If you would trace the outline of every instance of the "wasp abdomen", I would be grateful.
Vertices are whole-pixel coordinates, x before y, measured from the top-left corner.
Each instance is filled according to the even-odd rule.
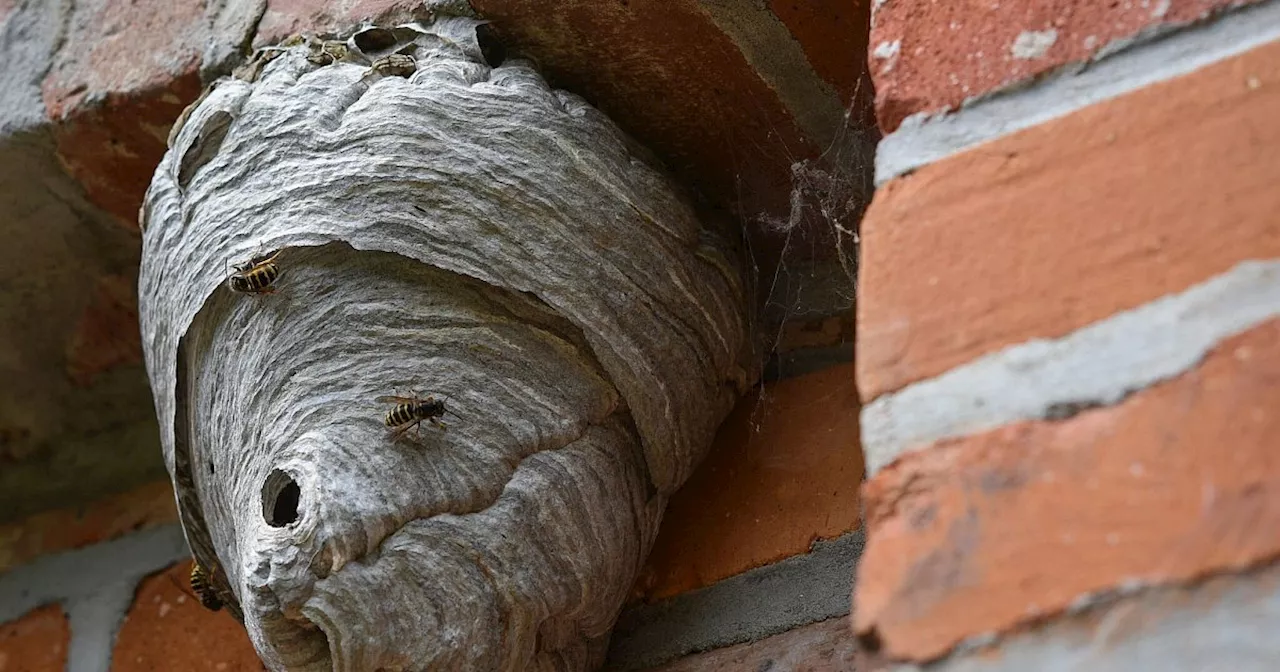
[[[445,424],[438,419],[446,412],[444,402],[429,396],[425,399],[418,399],[416,394],[412,397],[386,396],[378,398],[378,401],[396,403],[394,407],[385,414],[384,419],[385,425],[396,429],[395,436],[399,437],[404,432],[414,427],[420,426],[421,422],[427,421],[441,429],[445,429]]]
[[[417,404],[408,403],[398,405],[387,413],[385,419],[385,424],[390,427],[398,426],[413,421],[417,418],[416,408]]]
[[[204,607],[212,611],[217,611],[222,608],[223,603],[212,586],[209,576],[198,563],[193,563],[190,575],[190,585]]]
[[[279,276],[280,272],[279,268],[273,261],[280,252],[276,252],[265,256],[257,257],[245,264],[236,264],[236,272],[229,279],[229,287],[236,292],[260,294],[273,292],[270,287]]]

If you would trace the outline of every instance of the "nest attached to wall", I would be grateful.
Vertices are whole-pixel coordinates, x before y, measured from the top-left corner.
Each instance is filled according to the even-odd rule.
[[[166,456],[189,545],[270,669],[588,669],[602,660],[610,629],[652,542],[669,495],[683,483],[707,448],[717,426],[759,371],[747,324],[743,268],[721,237],[703,227],[668,178],[609,120],[578,97],[549,87],[528,61],[485,62],[472,18],[448,17],[390,28],[365,28],[344,41],[296,40],[260,52],[252,63],[210,89],[180,120],[142,208],[144,245],[139,292],[144,346]],[[387,395],[433,397],[449,411],[393,438],[384,421]],[[270,293],[246,293],[226,280],[276,251]]]

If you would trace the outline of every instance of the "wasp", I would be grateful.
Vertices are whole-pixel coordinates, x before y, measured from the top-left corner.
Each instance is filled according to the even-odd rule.
[[[257,51],[249,61],[233,70],[232,76],[251,83],[256,82],[267,64],[286,52],[283,47],[266,47]]]
[[[279,267],[275,264],[275,260],[282,252],[278,250],[267,254],[254,256],[249,262],[233,265],[236,272],[230,275],[227,281],[230,288],[235,291],[243,293],[262,294],[275,293],[271,286],[280,274]]]
[[[412,397],[390,396],[382,396],[375,400],[381,403],[396,403],[394,407],[385,414],[384,421],[386,426],[394,429],[393,438],[397,439],[411,428],[418,427],[420,432],[420,425],[425,420],[444,431],[447,427],[439,418],[447,412],[454,415],[451,411],[447,411],[443,400],[438,400],[429,395],[424,399],[419,399],[415,393]]]
[[[198,562],[193,562],[189,580],[192,589],[196,592],[202,606],[211,611],[219,611],[223,606],[223,602],[212,583],[212,573],[216,571],[216,564],[212,572],[206,572]]]
[[[404,54],[390,54],[373,61],[367,74],[375,74],[383,76],[391,76],[410,77],[416,70],[416,60],[411,56]]]
[[[307,61],[320,66],[328,65],[346,58],[348,51],[346,44],[341,41],[326,40],[326,41],[313,40],[309,45],[310,52],[306,57]]]
[[[204,570],[199,561],[193,560],[189,581],[191,589],[202,606],[211,611],[218,611],[222,609],[224,604],[212,582],[212,575],[217,569],[216,562],[212,572]],[[177,581],[170,575],[170,579],[177,585]]]

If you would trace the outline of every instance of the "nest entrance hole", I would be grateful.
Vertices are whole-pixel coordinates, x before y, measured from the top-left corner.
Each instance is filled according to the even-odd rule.
[[[270,473],[264,483],[262,492],[263,514],[266,522],[273,527],[284,527],[297,521],[299,516],[300,488],[296,481],[287,473],[277,469]]]

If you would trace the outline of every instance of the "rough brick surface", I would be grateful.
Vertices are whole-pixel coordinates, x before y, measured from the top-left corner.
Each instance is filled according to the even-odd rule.
[[[1280,564],[1257,571],[1221,576],[1199,583],[1144,590],[1139,594],[1100,604],[1082,612],[1052,621],[1030,632],[999,641],[991,647],[951,659],[929,669],[939,672],[1024,672],[1032,670],[1087,670],[1091,672],[1131,672],[1150,669],[1165,672],[1204,672],[1209,670],[1264,672],[1273,670],[1280,659],[1280,640],[1274,636],[1280,624]],[[870,670],[872,666],[859,666],[858,670]]]
[[[651,668],[649,672],[707,672],[729,670],[748,672],[852,672],[856,646],[845,618],[837,618],[801,627],[754,642],[736,645],[703,653],[695,654],[656,668]]]
[[[1280,255],[1280,189],[1280,162],[1273,160],[1280,144],[1280,45],[1271,44],[1203,69],[986,144],[894,180],[878,191],[864,221],[860,297],[858,305],[859,383],[865,401],[1000,348],[1036,337],[1053,337],[1200,282],[1245,259]]]
[[[635,597],[654,600],[690,590],[777,560],[807,552],[813,540],[833,538],[859,527],[860,511],[858,491],[864,461],[858,446],[858,401],[849,366],[841,366],[767,385],[762,395],[748,394],[722,426],[711,452],[688,482],[670,501],[659,536],[634,590]]]
[[[68,622],[60,607],[55,604],[35,610],[16,620],[0,625],[0,672],[61,672],[66,669],[70,634]]]
[[[58,154],[68,172],[82,184],[90,200],[117,217],[125,225],[134,227],[142,195],[164,150],[169,125],[200,91],[199,70],[202,49],[208,36],[202,3],[185,0],[158,4],[99,0],[75,4],[62,48],[57,53],[42,88],[47,114],[56,122],[53,127]]]
[[[186,590],[191,563],[185,562],[143,581],[117,636],[111,667],[113,672],[158,672],[172,670],[186,670],[205,672],[235,672],[264,670],[242,626],[226,611],[211,612],[205,609]]]
[[[1221,343],[1198,368],[1170,381],[1137,393],[1117,406],[1089,411],[1063,421],[1019,423],[979,435],[944,442],[899,460],[864,486],[869,541],[855,590],[857,631],[874,634],[888,657],[923,660],[941,655],[965,638],[1006,631],[1024,622],[1055,614],[1091,593],[1195,579],[1213,573],[1239,569],[1280,557],[1280,535],[1263,531],[1280,530],[1280,452],[1275,451],[1280,422],[1280,323],[1278,319]]]
[[[1143,31],[1189,23],[1226,8],[1246,4],[1257,0],[1150,0],[1104,3],[1079,3],[1066,0],[1015,0],[981,5],[923,0],[895,0],[881,4],[875,13],[870,46],[870,68],[876,84],[878,120],[885,133],[895,130],[906,117],[916,113],[954,109],[967,99],[1022,82],[1068,63],[1084,61]]]
[[[254,38],[254,46],[260,46],[276,43],[293,34],[300,33],[326,33],[342,31],[367,20],[377,23],[407,21],[413,19],[425,5],[420,0],[333,0],[322,2],[311,0],[267,0],[265,10]]]
[[[31,562],[39,556],[83,547],[111,540],[125,534],[175,521],[177,517],[171,484],[165,479],[85,506],[47,511],[0,527],[0,572]]]

